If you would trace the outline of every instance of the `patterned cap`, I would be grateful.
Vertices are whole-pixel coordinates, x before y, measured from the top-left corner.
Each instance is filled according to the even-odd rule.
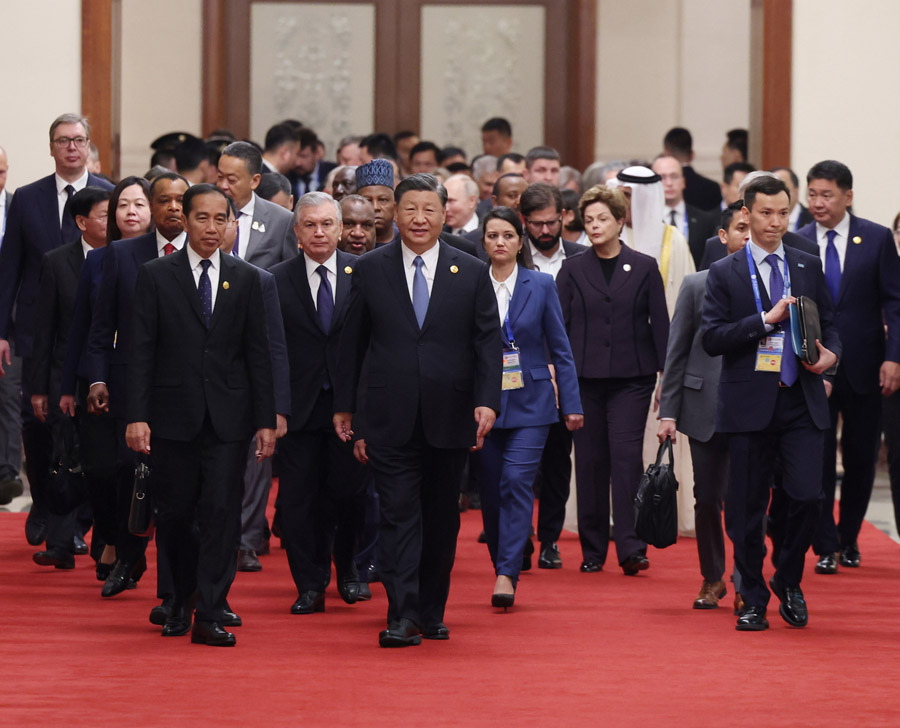
[[[356,186],[358,191],[364,187],[373,186],[383,186],[394,189],[394,171],[393,166],[389,160],[378,158],[356,168]]]

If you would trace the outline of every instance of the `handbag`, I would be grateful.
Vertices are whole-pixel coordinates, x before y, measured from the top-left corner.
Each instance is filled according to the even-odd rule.
[[[47,508],[53,515],[66,515],[87,501],[89,496],[87,482],[81,466],[79,441],[72,417],[64,416],[56,420],[51,426],[52,447],[49,471],[45,490]]]
[[[822,335],[818,309],[816,302],[807,296],[799,296],[795,304],[790,305],[790,322],[792,347],[795,354],[801,361],[811,365],[815,364],[820,359],[820,354],[816,344],[817,339],[821,341]]]
[[[657,548],[665,548],[675,543],[678,535],[677,522],[677,495],[678,485],[674,472],[674,458],[671,439],[667,438],[660,444],[655,463],[651,464],[641,478],[635,500],[635,533],[640,539]],[[668,464],[663,463],[664,453],[668,451]]]
[[[144,538],[149,537],[153,531],[152,507],[149,489],[151,470],[142,457],[135,468],[133,490],[128,522],[129,532],[133,535]]]

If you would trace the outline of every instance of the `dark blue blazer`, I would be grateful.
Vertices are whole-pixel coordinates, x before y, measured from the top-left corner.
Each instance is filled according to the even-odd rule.
[[[0,338],[7,339],[14,306],[16,311],[15,332],[15,349],[18,356],[29,357],[32,351],[35,310],[38,292],[42,255],[70,241],[63,240],[60,226],[55,175],[52,174],[18,189],[11,202],[7,214],[6,230],[0,250]],[[86,184],[112,190],[112,184],[90,173]]]
[[[75,396],[77,378],[91,379],[87,361],[87,348],[93,313],[96,308],[97,293],[99,289],[103,263],[108,247],[102,247],[90,251],[81,267],[62,375],[61,394]]]
[[[900,263],[891,231],[887,228],[870,221],[851,215],[847,249],[838,296],[835,302],[835,322],[844,350],[840,366],[854,392],[862,394],[879,390],[879,369],[884,361],[900,362]],[[801,228],[798,232],[818,247],[815,222]],[[884,322],[888,328],[887,340],[884,331]]]
[[[496,428],[514,428],[554,424],[559,421],[559,414],[583,414],[575,367],[554,281],[550,275],[519,266],[516,283],[509,310],[509,321],[519,353],[524,383],[524,388],[501,391],[501,412],[495,424]],[[559,411],[548,365],[548,355],[555,368],[559,394]]]
[[[767,332],[756,306],[747,261],[749,250],[745,248],[713,264],[709,271],[702,313],[702,341],[705,351],[711,356],[723,355],[719,389],[717,430],[723,432],[750,432],[763,430],[772,420],[778,394],[779,373],[755,371],[758,342]],[[797,297],[808,296],[817,303],[822,330],[822,344],[841,358],[841,344],[834,322],[833,302],[826,286],[820,259],[791,247],[784,247],[790,274],[791,294]],[[799,379],[812,420],[818,428],[824,430],[830,428],[830,416],[822,375],[814,375],[798,363]],[[768,311],[772,305],[764,286],[760,287],[762,310]]]
[[[698,270],[707,270],[715,261],[723,259],[727,256],[727,249],[717,235],[709,238],[706,242],[706,246],[700,266]],[[786,232],[783,238],[784,245],[788,247],[792,247],[812,255],[818,256],[819,252],[817,244],[811,242],[797,233]]]

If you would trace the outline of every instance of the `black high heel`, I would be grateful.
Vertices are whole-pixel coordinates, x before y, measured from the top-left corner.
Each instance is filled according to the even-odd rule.
[[[491,600],[491,606],[498,608],[503,608],[505,612],[514,605],[515,598],[515,594],[497,593],[493,593]]]

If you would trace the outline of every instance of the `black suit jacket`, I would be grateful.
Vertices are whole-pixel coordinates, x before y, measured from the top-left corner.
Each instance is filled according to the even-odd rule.
[[[705,249],[699,270],[706,270],[715,262],[724,258],[727,256],[727,250],[725,246],[717,235],[708,239],[705,244]],[[794,248],[818,257],[818,246],[799,234],[790,232],[786,232],[783,238],[783,242],[786,247]]]
[[[688,244],[696,267],[699,271],[704,257],[707,239],[716,235],[720,214],[715,211],[705,211],[691,205],[685,204],[688,221]]]
[[[483,405],[500,412],[502,351],[497,303],[486,264],[441,242],[428,310],[421,331],[416,320],[403,265],[402,242],[375,249],[359,258],[353,275],[346,324],[340,343],[339,376],[335,386],[335,411],[356,412],[356,391],[364,355],[366,359],[366,440],[373,445],[402,447],[409,442],[419,417],[428,444],[440,448],[467,448],[474,445],[476,427],[472,409]]]
[[[687,203],[705,211],[718,211],[722,200],[720,185],[716,182],[700,175],[691,166],[687,165],[683,167],[685,182],[684,198]]]
[[[147,262],[139,271],[134,300],[134,317],[129,361],[128,422],[148,422],[154,436],[179,441],[190,441],[197,437],[207,416],[218,439],[225,442],[244,440],[259,428],[274,428],[276,424],[273,380],[260,276],[254,267],[229,255],[220,255],[221,266],[217,297],[208,330],[185,247],[179,252]]]
[[[793,232],[799,233],[800,229],[813,222],[814,220],[808,208],[800,204],[800,213]]]

